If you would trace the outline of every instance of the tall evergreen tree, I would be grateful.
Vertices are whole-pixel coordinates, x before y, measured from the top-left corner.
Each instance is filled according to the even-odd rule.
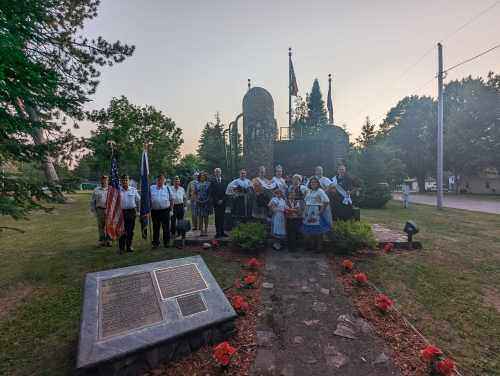
[[[361,135],[355,139],[357,143],[360,147],[368,147],[368,146],[373,144],[375,141],[377,135],[377,131],[375,129],[376,125],[370,121],[369,117],[367,116],[361,130]]]
[[[320,129],[328,124],[328,120],[327,113],[324,100],[323,100],[318,79],[315,79],[310,93],[307,97],[307,127],[309,134],[313,135],[317,133]]]
[[[226,144],[224,136],[224,125],[221,121],[219,114],[217,113],[215,117],[215,123],[208,122],[205,126],[199,140],[199,145],[197,151],[198,156],[201,160],[202,166],[207,172],[212,173],[214,168],[219,167],[224,169],[227,165],[226,156]]]

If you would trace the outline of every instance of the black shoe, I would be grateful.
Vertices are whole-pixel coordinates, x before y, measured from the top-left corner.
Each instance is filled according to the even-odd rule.
[[[129,248],[128,250],[127,248],[127,252],[132,252],[135,250],[133,248]]]
[[[152,249],[157,249],[159,246],[159,244],[152,244]]]

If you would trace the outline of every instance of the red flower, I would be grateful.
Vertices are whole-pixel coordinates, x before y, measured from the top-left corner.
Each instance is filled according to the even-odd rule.
[[[256,258],[252,258],[248,260],[246,264],[250,269],[257,269],[260,265],[259,261]]]
[[[375,306],[381,310],[383,312],[387,312],[393,305],[393,301],[383,294],[379,294],[377,297],[375,302]]]
[[[354,277],[358,283],[358,284],[362,285],[367,284],[368,280],[367,276],[363,273],[361,272],[354,274]]]
[[[424,361],[430,362],[431,361],[443,354],[442,350],[436,346],[434,345],[428,345],[427,347],[420,351],[420,358]]]
[[[213,355],[218,364],[224,367],[227,367],[230,363],[231,358],[232,356],[236,351],[237,350],[233,347],[227,342],[223,342],[215,346],[213,351]]]
[[[453,360],[449,358],[445,358],[444,360],[439,361],[436,363],[436,367],[440,374],[444,376],[448,376],[453,375],[453,374],[456,369],[456,364]]]
[[[383,248],[384,252],[388,253],[389,252],[393,250],[394,246],[394,244],[392,243],[386,243]]]
[[[217,248],[219,245],[219,241],[217,239],[213,239],[211,242],[211,245],[215,248]]]
[[[242,314],[246,312],[248,310],[249,306],[242,296],[236,295],[232,297],[232,305],[235,310],[239,313]]]
[[[353,262],[350,260],[347,259],[342,262],[342,264],[343,268],[347,271],[351,271],[353,268]]]
[[[249,287],[255,284],[256,280],[256,276],[252,275],[246,275],[243,280],[244,284],[248,287]]]

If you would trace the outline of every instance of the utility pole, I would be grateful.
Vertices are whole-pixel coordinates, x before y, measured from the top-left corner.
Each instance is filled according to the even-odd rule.
[[[443,111],[444,107],[443,92],[443,57],[442,44],[438,42],[438,108],[437,131],[437,208],[441,210],[443,207]]]

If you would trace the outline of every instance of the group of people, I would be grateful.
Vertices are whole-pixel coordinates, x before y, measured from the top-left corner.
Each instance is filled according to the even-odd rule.
[[[210,178],[207,172],[196,173],[185,189],[181,185],[180,178],[174,177],[172,185],[165,184],[165,176],[160,174],[150,189],[151,195],[151,216],[153,227],[152,248],[160,247],[160,232],[163,232],[163,246],[169,247],[176,236],[185,236],[185,231],[178,231],[179,223],[184,227],[185,208],[190,204],[192,227],[192,231],[199,231],[199,237],[207,237],[209,217],[215,215],[216,238],[226,237],[225,229],[226,206],[230,202],[232,225],[252,221],[257,221],[271,224],[271,234],[276,239],[275,248],[279,249],[285,241],[290,248],[297,247],[300,237],[305,236],[312,248],[318,248],[322,235],[330,230],[333,221],[354,219],[351,196],[354,181],[346,174],[346,165],[339,165],[335,176],[331,179],[323,175],[323,167],[317,166],[312,177],[305,178],[297,174],[285,177],[281,166],[276,166],[274,175],[270,180],[266,176],[265,166],[260,166],[258,176],[250,180],[245,169],[240,170],[239,178],[229,182],[223,178],[221,168],[216,168]],[[124,221],[124,233],[119,239],[119,251],[133,252],[132,243],[137,213],[140,203],[140,196],[136,188],[129,185],[129,177],[124,175],[121,179],[120,195]],[[105,214],[108,185],[108,176],[102,176],[100,186],[95,189],[91,201],[91,209],[96,213],[100,246],[110,246],[111,244],[105,230]]]
[[[232,218],[239,223],[254,220],[265,222],[270,219],[271,227],[271,233],[276,240],[274,247],[279,250],[283,242],[287,242],[289,248],[295,248],[298,244],[300,236],[304,236],[308,242],[310,248],[318,248],[323,235],[329,231],[334,220],[349,220],[354,218],[351,194],[354,188],[353,181],[346,173],[346,168],[343,164],[338,166],[337,173],[331,180],[323,175],[323,170],[321,166],[316,167],[314,175],[309,178],[305,178],[298,174],[284,178],[282,166],[276,166],[274,175],[272,179],[267,179],[265,166],[261,166],[257,177],[251,180],[246,177],[246,170],[240,170],[240,177],[234,180],[228,185],[226,193],[232,200]]]

